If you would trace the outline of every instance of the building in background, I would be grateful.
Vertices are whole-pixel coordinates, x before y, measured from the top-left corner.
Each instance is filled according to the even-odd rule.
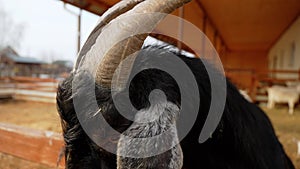
[[[57,60],[55,61],[54,61],[50,64],[44,65],[43,68],[44,72],[41,76],[41,78],[52,78],[57,79],[66,78],[69,74],[73,68],[73,62],[68,60]]]
[[[35,58],[27,57],[23,57],[18,54],[15,50],[10,47],[6,47],[0,51],[0,76],[2,77],[21,76],[38,77],[42,70],[42,65],[46,63],[42,61]]]
[[[268,55],[269,61],[269,69],[276,70],[296,70],[294,71],[300,70],[300,17],[297,18],[297,19],[271,48]],[[289,75],[288,79],[289,78],[292,78],[297,75]],[[288,76],[286,75],[277,75],[277,77],[282,76]]]
[[[63,78],[67,77],[70,71],[72,70],[73,64],[71,61],[65,60],[59,60],[55,61],[52,63],[47,63],[38,59],[29,57],[23,57],[18,54],[14,49],[10,47],[7,47],[1,50],[0,51],[0,77],[5,77],[24,76],[29,77],[48,78],[52,78],[56,79]]]

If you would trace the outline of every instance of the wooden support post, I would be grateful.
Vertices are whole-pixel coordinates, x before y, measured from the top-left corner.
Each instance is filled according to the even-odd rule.
[[[204,35],[202,38],[203,38],[202,41],[202,57],[206,57],[205,54],[206,43],[206,39]],[[207,21],[207,17],[208,16],[204,15],[203,20],[202,26],[203,26],[202,30],[205,35],[206,33]]]
[[[179,39],[177,41],[177,46],[181,54],[182,48],[183,35],[184,31],[184,20],[183,22],[184,16],[184,6],[183,6],[179,8],[179,16],[181,19],[180,18],[178,25],[179,23],[178,36],[179,34]]]
[[[256,96],[258,85],[258,78],[256,73],[257,72],[253,70],[252,73],[252,77],[251,82],[252,80],[250,90],[250,96],[254,103],[256,102]]]

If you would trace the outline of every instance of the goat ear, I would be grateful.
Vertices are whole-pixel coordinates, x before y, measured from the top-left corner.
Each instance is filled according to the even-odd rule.
[[[168,102],[156,102],[156,104],[152,104],[149,108],[138,111],[135,117],[135,122],[121,135],[118,143],[117,154],[117,169],[134,168],[167,168],[178,169],[182,168],[183,160],[183,156],[178,137],[177,132],[176,123],[176,119],[179,113],[179,108],[175,104]]]

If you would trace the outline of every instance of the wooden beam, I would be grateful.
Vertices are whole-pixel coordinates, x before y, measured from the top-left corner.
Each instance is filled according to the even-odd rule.
[[[91,4],[88,4],[84,6],[81,6],[81,5],[69,0],[60,0],[64,3],[69,4],[84,10],[92,13],[96,15],[101,16],[107,8],[102,11],[92,11],[89,9],[91,6]]]
[[[261,71],[257,73],[264,74],[274,73],[287,74],[296,74],[300,71],[296,70],[284,70],[276,69],[278,70],[275,70]]]
[[[27,128],[10,124],[0,123],[0,152],[8,154],[30,161],[47,165],[51,167],[56,167],[58,158],[64,144],[63,142],[62,135],[60,134],[48,131],[41,131]],[[64,159],[62,159],[60,165],[62,168],[64,165]]]
[[[216,25],[208,14],[202,3],[201,4],[200,0],[195,0],[198,5],[203,12],[205,16],[206,16],[208,20],[217,32],[220,32],[216,26]],[[220,33],[219,36],[222,42],[223,42],[227,49],[227,45],[226,42],[225,42],[223,37],[222,37]]]
[[[12,80],[18,82],[34,82],[32,83],[37,82],[59,82],[55,79],[51,78],[45,78],[45,79],[34,77],[17,76],[16,76],[12,77],[9,78]]]
[[[82,5],[77,3],[73,1],[67,0],[60,0],[64,3],[69,4],[77,7],[82,9],[86,9],[87,10],[85,7],[87,6],[82,6]]]
[[[218,32],[215,28],[213,40],[213,44],[216,48],[217,44]]]
[[[90,3],[98,6],[98,7],[106,9],[106,10],[111,7],[111,6],[101,1],[95,0],[85,0]]]

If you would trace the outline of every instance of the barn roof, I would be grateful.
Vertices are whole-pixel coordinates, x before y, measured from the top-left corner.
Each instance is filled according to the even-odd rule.
[[[203,30],[203,22],[204,18],[207,18],[211,27],[215,29],[211,34],[217,34],[222,40],[228,49],[234,51],[268,51],[272,46],[295,20],[300,14],[300,0],[235,0],[193,0],[192,2],[185,6],[185,11],[184,18],[193,23],[201,29]],[[119,1],[120,0],[60,0],[73,5],[101,16],[107,9]]]
[[[8,57],[14,61],[14,62],[19,63],[34,64],[44,64],[44,62],[35,58],[29,57],[23,57],[12,54],[8,53],[10,54],[5,55]]]
[[[43,64],[46,63],[42,61],[35,58],[29,57],[25,57],[19,56],[17,52],[16,52],[10,47],[8,47],[0,51],[0,56],[5,56],[10,59],[14,62],[16,63],[29,64]]]

